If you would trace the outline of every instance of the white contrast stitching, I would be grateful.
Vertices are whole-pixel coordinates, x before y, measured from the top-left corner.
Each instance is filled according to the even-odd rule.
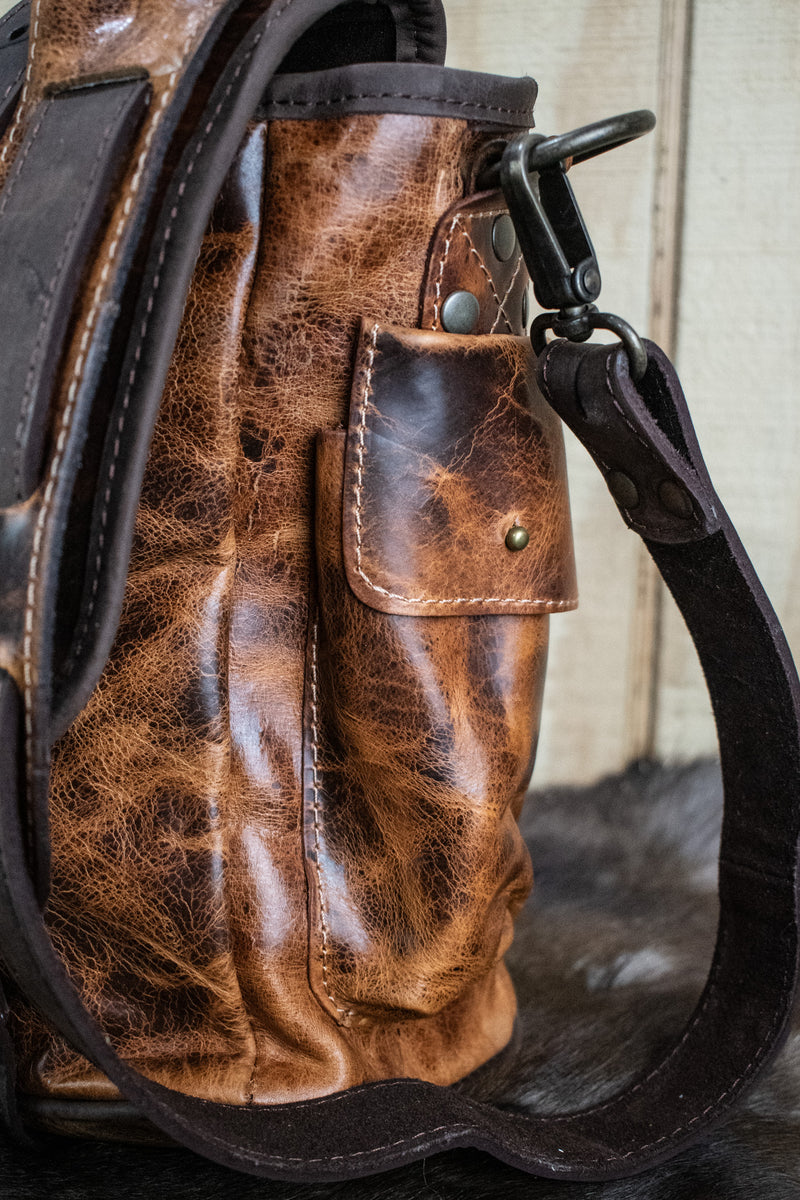
[[[31,559],[29,569],[24,622],[23,663],[26,751],[28,770],[32,770],[33,750],[33,682],[32,645],[34,618],[42,539],[63,459],[64,450],[72,421],[77,393],[81,380],[89,342],[100,307],[102,296],[127,218],[140,184],[146,158],[153,138],[176,84],[180,68],[176,69],[169,77],[159,105],[148,130],[130,182],[121,215],[108,248],[105,261],[92,298],[92,303],[81,338],[53,455],[34,533]],[[189,34],[181,50],[181,63],[186,55],[193,36]],[[34,42],[38,24],[34,27]]]
[[[249,60],[270,24],[289,8],[293,0],[287,0],[286,4],[281,8],[265,23],[264,30],[255,37],[252,45],[238,66],[230,83],[205,127],[204,136],[198,143],[178,189],[178,202],[171,211],[170,224],[166,227],[158,260],[157,270],[153,278],[137,345],[134,354],[134,365],[130,373],[119,420],[112,461],[109,468],[101,513],[93,576],[85,614],[76,638],[75,648],[71,655],[73,663],[78,657],[82,649],[96,603],[105,548],[105,532],[112,489],[121,442],[121,437],[126,421],[132,388],[135,381],[142,347],[147,330],[156,292],[160,283],[160,270],[165,258],[166,247],[185,192],[186,179],[191,173],[218,116],[244,66]]]
[[[508,328],[509,332],[513,334],[513,327],[506,314],[501,301],[498,295],[491,275],[467,230],[461,225],[461,232],[466,239],[470,247],[470,251],[476,258],[489,283],[490,289],[495,300]]]
[[[25,67],[19,71],[14,79],[7,86],[2,96],[2,100],[5,101],[11,92],[17,85],[25,72]]]
[[[510,328],[510,323],[505,312],[505,305],[510,295],[523,264],[523,257],[520,252],[518,259],[517,265],[506,291],[500,304],[497,316],[490,330],[490,335],[495,333],[502,314]]]
[[[433,331],[438,328],[440,320],[441,287],[445,264],[449,253],[453,232],[459,221],[460,214],[456,214],[451,223],[445,243],[439,265],[439,271],[435,287],[434,312]]]
[[[104,150],[119,117],[127,102],[128,97],[124,97],[103,133],[91,171],[86,181],[84,193],[71,226],[65,238],[63,247],[55,265],[53,275],[43,295],[40,321],[27,372],[15,439],[15,484],[18,498],[23,500],[21,479],[23,440],[24,430],[33,397],[32,386],[55,289],[63,269],[93,184],[102,163]],[[30,149],[33,137],[26,150]],[[41,127],[41,121],[34,133]]]
[[[403,603],[425,605],[448,605],[481,603],[547,606],[548,611],[572,608],[576,602],[575,598],[558,601],[543,599],[488,597],[463,597],[439,599],[420,597],[408,597],[390,591],[374,583],[365,572],[362,565],[363,523],[362,517],[363,505],[363,486],[365,443],[368,401],[371,395],[379,324],[373,326],[367,353],[367,368],[360,407],[356,455],[357,459],[356,478],[356,502],[354,510],[356,533],[356,562],[358,574],[371,590]]]
[[[14,165],[11,173],[5,185],[0,202],[0,216],[4,213],[22,172],[23,167],[40,131],[46,115],[52,103],[50,99],[42,105],[38,121],[32,130],[29,138],[22,153]]]
[[[5,161],[9,150],[16,137],[22,120],[29,89],[37,43],[39,27],[39,0],[35,0],[35,13],[29,49],[27,68],[25,72],[25,81],[13,123],[0,153],[0,167]]]
[[[441,289],[446,262],[449,256],[453,233],[457,225],[462,235],[467,241],[471,252],[476,258],[488,281],[490,289],[498,307],[498,314],[490,332],[494,333],[501,315],[505,321],[509,331],[512,335],[514,330],[506,312],[504,306],[522,264],[522,255],[508,288],[501,302],[490,273],[462,222],[464,218],[471,220],[484,217],[494,216],[506,210],[499,208],[474,212],[459,212],[455,214],[450,225],[440,261],[435,288],[433,331],[439,327],[440,319]]]
[[[304,100],[267,98],[264,108],[304,107],[319,108],[329,107],[340,103],[368,99],[401,99],[413,101],[428,101],[432,103],[517,116],[529,116],[528,110],[504,108],[497,106],[430,95],[387,92],[368,92],[366,93],[345,94],[323,100],[315,99]]]
[[[320,811],[318,713],[318,643],[319,623],[315,621],[312,632],[311,689],[312,775],[313,802],[312,804],[314,836],[315,864],[317,876],[322,944],[322,976],[325,993],[336,1011],[348,1018],[354,1015],[353,1010],[342,1008],[336,1001],[328,979],[328,932],[326,918],[325,898],[321,866]]]
[[[477,1132],[474,1126],[462,1123],[441,1125],[431,1130],[426,1130],[412,1136],[399,1139],[393,1142],[363,1150],[346,1153],[315,1158],[280,1156],[266,1156],[259,1161],[282,1162],[296,1162],[313,1164],[320,1162],[327,1162],[347,1160],[370,1155],[399,1146],[408,1145],[446,1130],[451,1133],[466,1131]]]

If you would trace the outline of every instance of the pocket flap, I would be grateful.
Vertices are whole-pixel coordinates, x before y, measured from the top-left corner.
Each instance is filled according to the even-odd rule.
[[[490,335],[468,336],[365,325],[359,341],[350,410],[343,508],[343,544],[348,583],[360,600],[381,612],[412,615],[492,614],[559,611],[576,607],[576,583],[561,423],[536,388],[532,352],[528,338]],[[509,550],[505,538],[515,524],[528,532],[525,549]]]

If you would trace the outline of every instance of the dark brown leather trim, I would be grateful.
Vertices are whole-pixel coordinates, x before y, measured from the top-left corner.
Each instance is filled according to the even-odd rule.
[[[594,432],[632,422],[647,441],[653,418],[698,478],[697,501],[720,528],[699,541],[647,544],[685,616],[706,673],[720,735],[725,796],[720,882],[721,922],[715,957],[705,993],[683,1034],[653,1069],[611,1101],[580,1113],[534,1118],[477,1103],[456,1091],[410,1080],[388,1080],[302,1103],[264,1108],[216,1105],[165,1089],[141,1077],[117,1057],[80,999],[49,939],[25,864],[24,839],[16,793],[21,705],[13,681],[0,671],[0,802],[0,937],[6,962],[19,984],[61,1031],[106,1072],[129,1100],[166,1133],[215,1161],[261,1177],[327,1181],[362,1176],[456,1146],[474,1146],[538,1176],[598,1181],[633,1174],[670,1157],[727,1112],[745,1086],[772,1057],[783,1040],[792,1008],[798,965],[797,869],[800,817],[800,685],[778,622],[698,457],[679,383],[666,360],[650,348],[660,379],[637,394],[614,347],[579,348],[587,370],[576,370],[571,352],[559,363],[560,350],[551,349],[548,394],[564,413],[595,415],[583,435],[594,451]]]
[[[266,92],[260,115],[268,119],[316,119],[352,113],[382,113],[391,112],[435,116],[458,117],[481,123],[516,128],[526,128],[532,125],[537,86],[530,77],[513,78],[452,69],[427,64],[403,63],[365,63],[323,71],[276,76]]]
[[[16,5],[0,20],[0,137],[4,133],[12,118],[21,93],[26,67],[28,43],[28,23],[30,6],[28,0]]]
[[[144,78],[79,87],[47,99],[23,143],[0,198],[0,277],[14,283],[0,289],[0,328],[4,330],[3,370],[0,376],[0,505],[8,506],[27,499],[38,484],[44,440],[48,427],[47,412],[61,347],[81,278],[122,160],[130,148],[146,106],[150,86]]]

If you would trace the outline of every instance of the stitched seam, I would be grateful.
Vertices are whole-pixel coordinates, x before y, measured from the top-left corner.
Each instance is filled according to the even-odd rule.
[[[311,689],[312,776],[313,804],[312,802],[315,860],[320,912],[322,973],[323,985],[326,995],[337,1012],[349,1018],[354,1015],[353,1010],[343,1008],[337,1003],[331,988],[328,975],[328,931],[326,917],[326,907],[321,864],[320,818],[319,747],[318,724],[318,642],[319,626],[317,619],[314,624],[312,634]]]
[[[415,1142],[432,1137],[439,1132],[447,1131],[451,1133],[467,1132],[478,1133],[474,1125],[462,1123],[444,1124],[395,1141],[359,1151],[316,1157],[252,1154],[242,1150],[239,1155],[240,1160],[255,1164],[274,1163],[299,1163],[308,1164],[325,1163],[348,1160],[371,1155],[400,1146],[410,1146]],[[230,1142],[204,1130],[204,1136],[212,1143],[230,1149]]]
[[[548,378],[548,374],[552,352],[552,344],[545,351],[541,360],[542,364],[542,382],[544,390],[547,394],[548,403],[555,409],[553,402]]]
[[[109,124],[104,131],[91,172],[86,183],[86,189],[80,200],[74,220],[66,236],[63,248],[54,268],[54,273],[46,289],[42,304],[41,318],[29,364],[15,437],[15,483],[18,499],[23,500],[21,475],[22,465],[23,435],[33,397],[32,386],[37,365],[41,354],[43,338],[55,289],[62,272],[78,226],[85,210],[92,186],[100,168],[104,151],[119,116],[127,102],[127,96],[119,104]]]
[[[7,24],[11,23],[13,14],[13,6],[0,20],[0,32],[2,32]],[[18,19],[18,17],[14,17],[13,19]]]
[[[187,177],[191,173],[221,110],[242,70],[254,52],[259,42],[271,23],[290,7],[294,0],[287,0],[286,4],[267,21],[262,32],[255,37],[250,48],[235,71],[233,78],[205,127],[204,136],[197,145],[178,189],[178,201],[170,213],[171,222],[165,229],[155,273],[153,277],[137,345],[134,352],[134,365],[131,369],[120,415],[112,460],[109,468],[100,519],[100,530],[97,537],[97,549],[89,598],[71,659],[73,663],[78,659],[83,647],[97,600],[100,578],[105,550],[105,532],[116,470],[116,463],[121,445],[121,436],[125,426],[132,389],[136,378],[142,347],[147,330],[156,292],[160,283],[160,270],[165,258],[166,249],[185,191]]]
[[[22,68],[17,74],[11,83],[9,83],[4,92],[2,97],[2,101],[5,101],[11,92],[19,83],[25,73],[25,68]]]
[[[0,202],[0,217],[4,214],[9,200],[14,191],[29,153],[39,134],[47,112],[52,104],[52,100],[46,100],[41,108],[39,118],[33,129],[21,155],[14,165],[13,170],[4,188]]]
[[[455,214],[448,231],[439,265],[439,270],[435,286],[434,309],[434,318],[432,326],[432,330],[438,329],[440,324],[441,288],[445,265],[449,254],[453,233],[458,222],[459,224],[460,214]]]
[[[447,1124],[441,1125],[431,1130],[427,1130],[409,1137],[399,1139],[393,1142],[359,1151],[313,1158],[282,1156],[265,1156],[253,1161],[288,1162],[295,1162],[313,1164],[317,1163],[347,1160],[374,1154],[400,1146],[411,1144],[422,1139],[429,1138],[438,1133],[446,1130],[452,1133],[466,1131],[476,1132],[474,1126],[460,1123],[453,1125]]]
[[[610,353],[606,356],[605,371],[606,386],[613,404],[620,415],[624,423],[647,452],[651,459],[656,456],[656,452],[632,422],[619,403],[615,393],[611,376],[611,365],[614,355]]]
[[[156,131],[175,88],[181,68],[177,68],[169,77],[158,108],[148,130],[130,182],[120,217],[108,249],[81,338],[53,455],[34,533],[26,596],[23,645],[23,667],[26,755],[29,774],[33,767],[33,696],[34,676],[32,658],[32,641],[42,539],[63,460],[64,450],[71,427],[77,393],[83,374],[88,345],[100,307],[101,299],[116,253],[125,223],[140,185],[146,158]],[[190,34],[182,46],[181,59],[183,63],[192,39]],[[137,358],[141,346],[137,347]]]
[[[451,247],[452,235],[457,224],[458,224],[472,247],[472,243],[461,225],[463,213],[458,211],[452,219],[439,264],[439,270],[435,286],[434,311],[434,319],[431,327],[433,331],[439,327],[440,321],[441,289],[444,271]],[[479,211],[466,214],[469,219],[493,216],[505,210],[499,206],[492,209]],[[502,307],[495,291],[491,277],[489,277],[490,286],[499,307]],[[513,333],[512,326],[503,312],[510,331]],[[488,276],[488,272],[481,262],[484,270]]]
[[[701,1112],[669,1133],[623,1154],[611,1156],[616,1161],[623,1161],[646,1151],[685,1132],[722,1104],[753,1071],[770,1048],[781,1017],[776,1013],[761,1045],[739,1076],[713,1101]],[[626,1098],[635,1094],[664,1072],[669,1063],[679,1051],[715,996],[708,992],[706,999],[686,1028],[681,1038],[669,1055],[658,1067],[625,1094]],[[582,1113],[548,1117],[549,1122],[569,1123],[581,1120]],[[610,1101],[591,1111],[595,1115],[613,1106],[620,1099],[612,1097]],[[785,969],[781,982],[782,991],[786,991],[790,972]],[[508,1112],[506,1116],[518,1120],[528,1120],[526,1115]]]
[[[364,460],[366,451],[365,440],[367,425],[367,409],[372,390],[379,325],[374,324],[367,353],[367,368],[359,413],[358,435],[357,439],[356,500],[354,511],[356,532],[356,562],[358,574],[370,589],[391,599],[410,604],[429,605],[449,605],[479,603],[510,604],[548,606],[548,610],[566,609],[575,605],[576,598],[557,601],[542,599],[487,597],[465,597],[438,599],[419,597],[409,597],[394,593],[374,583],[366,573],[362,565],[363,525],[363,490]]]
[[[25,73],[25,81],[13,123],[0,153],[0,168],[5,161],[9,150],[14,141],[20,126],[30,85],[39,29],[39,0],[35,0],[35,12],[30,42],[27,66]]]
[[[23,651],[24,666],[26,747],[29,766],[31,762],[33,728],[32,721],[32,697],[33,677],[31,653],[33,629],[33,615],[38,583],[38,566],[44,528],[61,465],[65,443],[70,428],[77,390],[82,374],[88,342],[99,309],[100,295],[115,255],[124,221],[129,213],[140,182],[146,155],[179,73],[178,68],[169,78],[159,109],[149,130],[130,185],[128,195],[93,298],[93,304],[83,333],[63,415],[35,533],[26,597],[25,632]],[[453,1132],[472,1129],[467,1125],[444,1125],[407,1139],[361,1151],[315,1159],[295,1159],[272,1156],[269,1161],[307,1161],[311,1163],[361,1157],[425,1138],[447,1129]],[[293,0],[289,1],[268,20],[234,75],[235,80],[268,27],[290,6]],[[233,80],[205,129],[208,135],[221,108],[233,85]],[[153,278],[148,305],[148,316],[158,283],[158,273]],[[32,62],[38,26],[38,8],[30,54]],[[201,141],[186,171],[188,175],[203,145]],[[135,356],[137,363],[146,326],[145,320]],[[208,1134],[213,1143],[226,1145],[223,1140]],[[187,38],[180,58],[185,56],[191,38]],[[8,141],[0,157],[2,164],[8,145]],[[165,231],[164,244],[168,239],[171,226]],[[179,196],[183,195],[185,178],[179,189]],[[172,213],[173,219],[177,214],[177,204]],[[131,378],[126,398],[130,396]],[[247,1156],[253,1161],[259,1161],[253,1156]]]
[[[764,1056],[772,1042],[780,1019],[776,1013],[763,1043],[740,1075],[700,1114],[661,1138],[615,1158],[624,1160],[680,1135],[724,1102],[736,1089],[741,1081],[749,1076]],[[665,1068],[683,1046],[713,998],[712,993],[707,993],[702,1005],[698,1009],[678,1042],[669,1055],[658,1067],[635,1086],[629,1094],[634,1094],[664,1072]],[[542,365],[542,380],[546,391],[551,394],[547,375],[551,351],[547,350]],[[575,1121],[578,1115],[572,1114],[562,1118],[554,1117],[550,1121]],[[789,979],[788,968],[783,974],[781,986],[785,992]],[[613,1099],[593,1111],[601,1112],[617,1102]],[[607,362],[606,381],[610,389],[609,366]],[[510,1118],[518,1114],[506,1113]],[[724,950],[721,944],[720,953]]]
[[[505,311],[505,304],[509,297],[523,264],[523,257],[520,253],[517,264],[510,282],[501,302],[497,316],[490,330],[490,335],[495,333],[500,320],[501,315],[504,316],[510,327]]]
[[[365,99],[401,99],[413,101],[427,101],[432,103],[499,113],[529,118],[530,112],[526,109],[511,109],[483,103],[476,103],[469,101],[459,101],[455,99],[424,94],[412,94],[389,92],[367,92],[365,93],[345,94],[325,100],[267,99],[264,107],[268,109],[278,107],[309,107],[320,108],[332,106],[340,103]]]
[[[513,334],[513,328],[503,307],[503,305],[496,291],[492,277],[481,256],[474,244],[467,230],[462,225],[460,228],[470,247],[470,251],[476,258],[481,269],[487,278],[492,294],[505,321],[508,328],[509,332]],[[472,219],[476,216],[485,214],[468,214]]]

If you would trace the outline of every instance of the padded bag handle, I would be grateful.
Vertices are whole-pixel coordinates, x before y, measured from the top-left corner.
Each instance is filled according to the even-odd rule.
[[[61,221],[66,204],[22,204],[43,165],[38,149],[91,142],[95,160],[83,164],[50,266],[54,297],[79,313],[64,361],[70,385],[51,444],[33,444],[48,412],[51,364],[68,337],[59,315],[34,298],[21,304],[7,346],[13,368],[17,338],[32,356],[21,387],[0,390],[0,429],[18,439],[14,488],[3,474],[2,586],[26,599],[0,629],[0,771],[0,943],[6,966],[28,998],[158,1129],[213,1160],[262,1177],[325,1181],[366,1175],[455,1146],[479,1147],[535,1175],[595,1181],[635,1173],[676,1153],[726,1110],[777,1049],[787,1028],[797,972],[797,851],[800,822],[799,684],[779,624],[707,477],[674,370],[656,347],[648,346],[648,371],[638,388],[631,381],[624,353],[613,347],[553,343],[538,359],[541,390],[595,457],[604,473],[623,472],[633,484],[622,516],[641,534],[687,621],[708,680],[719,733],[726,790],[721,852],[719,937],[707,987],[688,1026],[661,1061],[613,1100],[577,1114],[539,1118],[484,1105],[448,1089],[412,1080],[390,1080],[301,1103],[259,1109],[211,1103],[178,1093],[145,1079],[120,1059],[83,1003],[54,949],[42,916],[46,885],[46,813],[49,746],[94,686],[114,633],[147,445],[197,249],[213,201],[266,81],[304,29],[334,5],[331,0],[276,0],[266,5],[179,1],[159,6],[186,38],[167,67],[153,60],[143,75],[146,44],[125,38],[82,55],[77,72],[58,57],[60,20],[89,20],[82,7],[41,0],[34,11],[25,93],[4,144],[5,185],[0,196],[0,272],[3,296],[20,283],[14,237],[49,241],[42,220]],[[81,459],[96,464],[96,486],[106,486],[109,453],[120,489],[106,509],[109,555],[86,659],[54,671],[55,618],[90,535],[70,502]],[[435,4],[391,7],[398,21],[416,19],[420,36],[442,26]],[[87,279],[75,242],[86,237],[101,247]],[[105,225],[102,217],[111,194],[122,197]],[[11,1078],[1,1092],[10,1109]]]

